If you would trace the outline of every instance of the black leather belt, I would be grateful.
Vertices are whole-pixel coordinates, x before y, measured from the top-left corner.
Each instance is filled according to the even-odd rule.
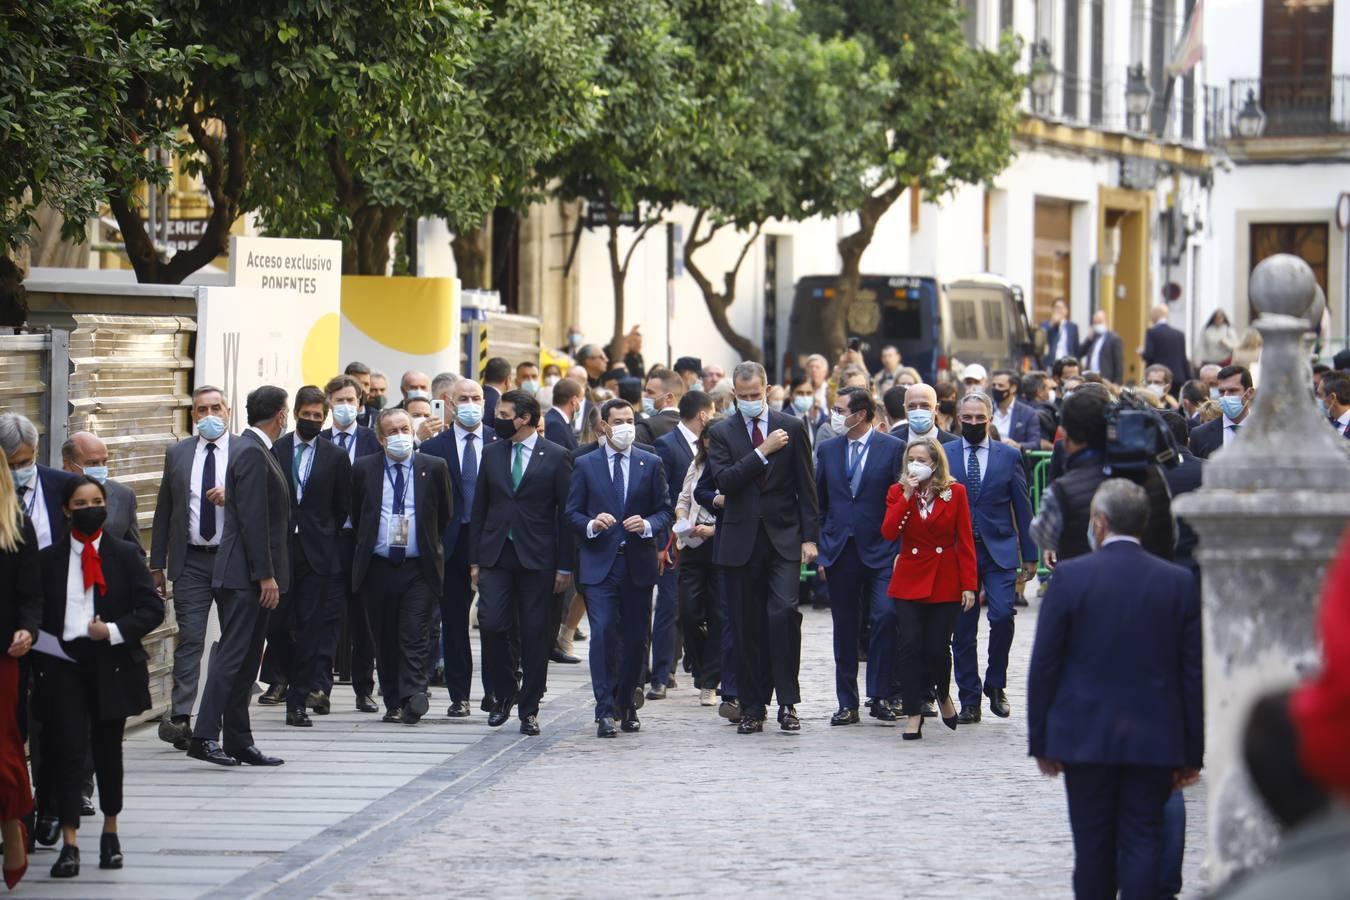
[[[201,552],[212,554],[218,553],[219,545],[197,545],[189,544],[189,549]]]

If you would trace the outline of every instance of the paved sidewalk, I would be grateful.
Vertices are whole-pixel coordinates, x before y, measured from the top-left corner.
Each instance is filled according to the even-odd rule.
[[[552,666],[540,738],[522,738],[513,724],[491,731],[477,708],[469,721],[444,718],[445,692],[436,689],[431,714],[417,727],[387,725],[351,710],[350,692],[335,699],[335,713],[308,730],[284,728],[280,709],[254,707],[259,746],[289,760],[280,770],[220,769],[190,760],[157,741],[152,728],[133,733],[127,744],[127,809],[120,822],[128,868],[112,873],[97,870],[97,820],[86,820],[81,878],[63,883],[47,879],[54,852],[38,851],[22,890],[33,897],[358,897],[717,896],[811,891],[829,896],[1010,897],[1068,896],[1073,855],[1061,782],[1042,779],[1025,753],[1024,684],[1035,618],[1023,611],[1012,656],[1011,720],[994,719],[952,733],[930,719],[921,742],[901,743],[898,729],[874,723],[840,729],[827,725],[834,708],[829,613],[806,611],[802,668],[802,732],[739,736],[699,702],[686,674],[666,701],[647,702],[641,734],[596,740],[586,666]],[[1187,896],[1198,895],[1204,835],[1204,784],[1188,792]]]

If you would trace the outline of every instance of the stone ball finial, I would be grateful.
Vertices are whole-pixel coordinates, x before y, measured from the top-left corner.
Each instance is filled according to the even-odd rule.
[[[1312,306],[1318,286],[1313,272],[1309,265],[1300,258],[1290,254],[1275,254],[1261,261],[1252,272],[1248,283],[1250,304],[1260,314],[1276,314],[1302,318]]]
[[[1327,308],[1327,303],[1325,293],[1320,285],[1315,284],[1315,294],[1313,302],[1307,312],[1306,317],[1311,326],[1311,330],[1315,332],[1320,330],[1323,316]]]

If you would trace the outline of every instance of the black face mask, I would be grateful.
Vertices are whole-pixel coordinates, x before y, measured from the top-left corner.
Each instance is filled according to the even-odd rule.
[[[503,440],[508,440],[512,438],[516,432],[517,428],[513,419],[494,418],[492,425],[497,437]]]
[[[942,415],[951,416],[955,415],[956,409],[956,403],[955,399],[950,401],[944,401],[938,404],[938,410]]]
[[[71,510],[71,522],[73,530],[88,537],[92,536],[101,529],[107,517],[107,508],[102,506],[93,506]]]
[[[974,424],[972,423],[962,423],[962,435],[967,442],[972,445],[978,445],[984,442],[987,434],[987,423]]]
[[[306,419],[297,419],[295,427],[296,432],[302,440],[307,442],[313,440],[320,432],[322,428],[322,423]]]
[[[990,392],[995,403],[1001,405],[1008,395],[1008,391],[1003,389],[992,388]]]
[[[385,396],[368,397],[365,404],[368,409],[378,412],[378,411],[382,410],[385,404]]]

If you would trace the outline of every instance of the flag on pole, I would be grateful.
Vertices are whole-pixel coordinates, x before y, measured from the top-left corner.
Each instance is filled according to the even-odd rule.
[[[1166,67],[1166,74],[1173,78],[1183,75],[1190,71],[1204,57],[1203,16],[1203,0],[1197,0],[1186,22],[1179,40]]]

